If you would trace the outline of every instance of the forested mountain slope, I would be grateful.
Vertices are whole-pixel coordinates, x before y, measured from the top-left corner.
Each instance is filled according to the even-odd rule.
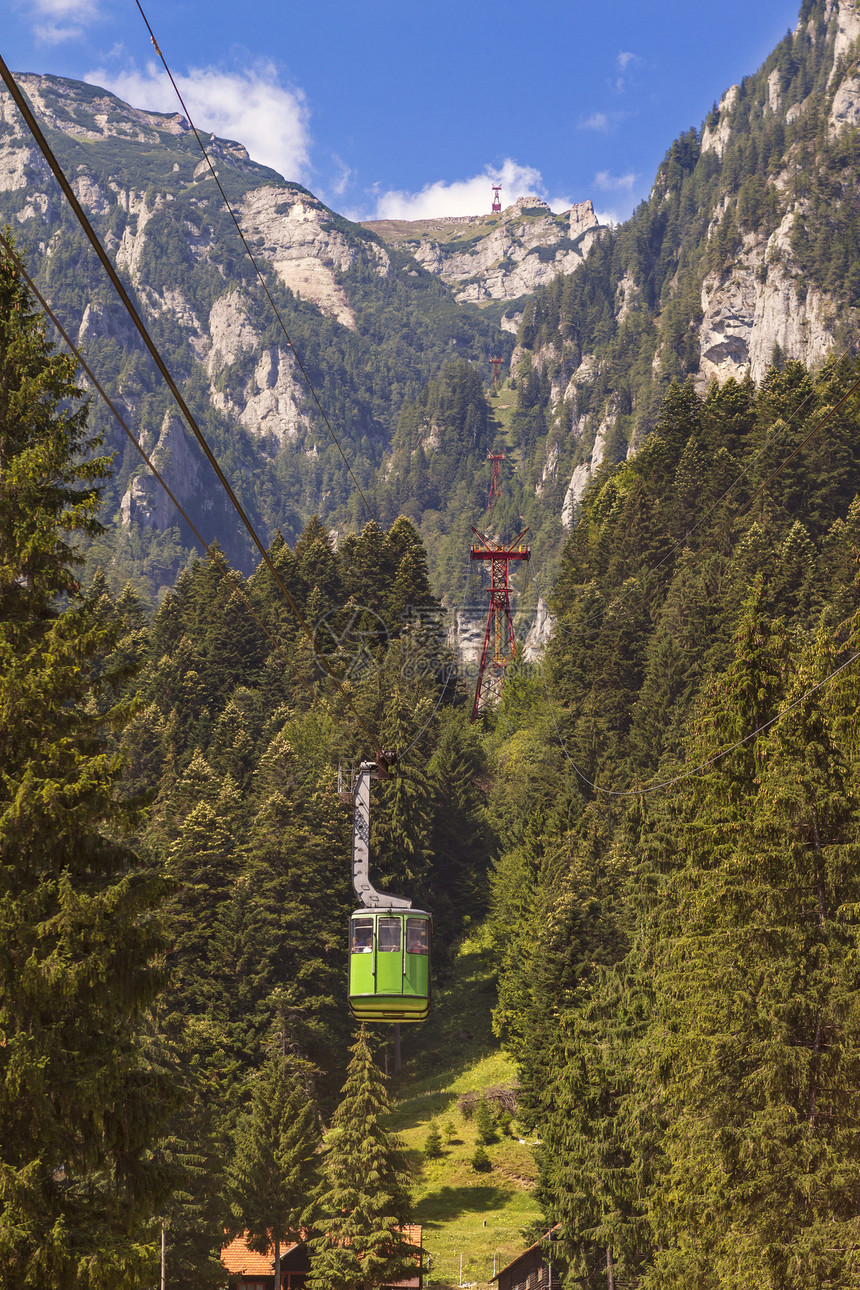
[[[212,138],[206,144],[288,329],[291,346],[272,314],[192,132],[183,118],[138,111],[98,88],[54,77],[23,76],[21,83],[84,207],[128,286],[157,344],[231,478],[239,482],[244,506],[270,538],[278,528],[293,540],[316,511],[337,524],[355,526],[363,513],[356,491],[295,361],[298,354],[356,474],[366,487],[384,461],[403,400],[415,399],[449,354],[463,352],[484,371],[486,355],[510,352],[511,338],[473,307],[457,304],[447,287],[406,254],[386,248],[378,237],[332,213],[303,188],[250,161],[242,145]],[[0,218],[10,222],[42,288],[188,509],[240,564],[250,560],[223,509],[217,485],[198,453],[10,97],[0,97]],[[190,538],[175,528],[177,517],[99,407],[94,413],[121,454],[108,501],[125,528],[120,550],[126,570],[146,574],[156,587],[184,564]]]
[[[860,535],[860,368],[854,359],[812,377],[797,363],[769,370],[760,388],[731,380],[700,398],[690,384],[670,388],[649,438],[631,461],[599,470],[565,549],[553,603],[557,619],[544,677],[521,678],[506,689],[494,734],[496,829],[503,840],[493,879],[493,923],[501,968],[496,1030],[520,1062],[522,1113],[542,1135],[540,1193],[547,1223],[558,1221],[569,1285],[718,1290],[753,1287],[856,1286],[857,1090],[860,1083],[858,775],[856,730]]]
[[[385,239],[332,213],[302,188],[251,162],[240,143],[212,140],[213,159],[290,330],[294,351],[273,319],[185,120],[136,110],[91,85],[28,75],[22,81],[85,207],[118,263],[171,366],[267,541],[279,527],[292,542],[315,513],[338,532],[360,527],[366,512],[294,359],[298,353],[380,523],[408,513],[427,542],[434,584],[449,605],[459,597],[469,529],[487,498],[487,447],[507,451],[504,509],[493,518],[500,531],[531,524],[534,570],[548,583],[588,481],[603,460],[618,461],[644,441],[671,380],[690,375],[702,390],[711,379],[762,377],[773,358],[815,364],[853,338],[858,309],[857,262],[858,15],[852,0],[804,0],[798,24],[756,73],[729,89],[707,119],[672,143],[647,202],[615,230],[596,230],[588,203],[575,207],[566,226],[543,207],[519,204],[494,217],[438,228],[384,227]],[[192,511],[246,572],[253,562],[153,371],[138,346],[8,97],[3,95],[0,149],[0,215],[10,220],[40,282]],[[156,590],[169,584],[187,559],[190,542],[129,448],[122,447],[109,501],[118,526],[111,546],[96,553],[117,590],[130,574]],[[511,357],[514,336],[498,325],[509,306],[523,316],[503,397],[481,408],[491,356]]]
[[[558,508],[568,529],[590,477],[604,458],[617,461],[639,446],[653,427],[662,396],[671,380],[692,376],[698,389],[730,377],[760,380],[771,363],[787,357],[818,365],[831,348],[854,344],[860,311],[859,225],[856,198],[860,160],[859,14],[853,0],[804,0],[798,23],[756,72],[728,90],[700,129],[692,128],[671,145],[648,198],[629,220],[600,241],[578,272],[538,292],[526,311],[511,368],[517,379],[521,422],[540,441],[528,458],[526,491],[542,484],[542,503]]]

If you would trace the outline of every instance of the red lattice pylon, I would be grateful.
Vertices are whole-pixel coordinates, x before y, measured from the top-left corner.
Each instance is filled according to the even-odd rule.
[[[471,560],[489,561],[491,577],[489,608],[471,718],[474,722],[483,707],[500,700],[507,666],[516,659],[516,643],[510,607],[509,565],[511,561],[529,561],[530,549],[523,545],[517,545],[529,530],[523,530],[511,544],[505,548],[472,527],[481,544],[470,549]]]
[[[495,454],[488,452],[488,459],[492,464],[492,473],[490,489],[488,500],[487,511],[491,511],[495,503],[502,495],[502,484],[500,472],[500,463],[506,459],[506,453]]]

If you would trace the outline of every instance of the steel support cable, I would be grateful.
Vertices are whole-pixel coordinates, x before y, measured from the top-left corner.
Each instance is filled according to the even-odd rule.
[[[811,389],[781,429],[767,439],[753,457],[749,464],[686,532],[683,538],[676,539],[662,558],[648,572],[656,573],[721,504],[738,484],[747,476],[764,452],[788,431],[792,423],[832,373],[831,369],[822,372]],[[834,408],[830,410],[803,441],[768,478],[741,509],[715,531],[692,556],[696,560],[713,537],[718,535],[743,515],[774,478],[781,472],[860,385],[859,379]],[[580,638],[599,634],[600,627],[590,632],[583,630],[573,631],[558,622],[561,631],[568,635]],[[835,364],[842,362],[859,342],[857,338],[835,359]],[[626,593],[621,593],[606,610],[618,605]],[[598,617],[596,612],[584,620],[584,625]]]
[[[448,687],[451,677],[456,674],[456,666],[451,666],[448,671],[445,681],[436,703],[427,720],[404,751],[397,759],[401,762],[417,744],[437,714]],[[461,612],[465,609],[465,605],[471,573],[471,558],[467,562],[467,572],[461,606]]]
[[[826,685],[860,657],[859,649],[823,679],[812,686],[780,712],[734,743],[721,749],[709,759],[693,768],[676,776],[634,789],[622,790],[613,790],[602,787],[590,780],[571,758],[561,734],[554,706],[550,697],[545,671],[542,667],[542,680],[548,705],[555,729],[557,740],[565,757],[579,779],[597,793],[616,798],[626,798],[643,796],[669,788],[700,773],[763,732],[790,713],[809,696]]]
[[[252,265],[304,379],[328,430],[329,434],[338,450],[368,513],[372,519],[376,517],[354,472],[317,394],[314,386],[290,338],[289,333],[280,311],[269,290],[257,261],[228,199],[214,165],[159,45],[140,0],[135,0],[153,46],[163,66],[211,173]]]
[[[0,74],[42,152],[90,243],[98,256],[133,323],[205,455],[277,585],[305,633],[323,669],[335,682],[358,723],[376,746],[377,741],[358,712],[342,681],[332,669],[318,648],[312,632],[243,508],[161,356],[131,299],[80,204],[14,77],[0,55]]]
[[[34,282],[26,267],[4,235],[0,231],[0,245],[34,295],[93,386],[117,421],[204,551],[230,588],[239,596],[258,625],[297,678],[298,673],[293,661],[259,615],[242,587],[234,581],[234,573],[222,558],[216,558],[207,542],[185,510],[91,369],[78,348],[68,334],[51,307]]]

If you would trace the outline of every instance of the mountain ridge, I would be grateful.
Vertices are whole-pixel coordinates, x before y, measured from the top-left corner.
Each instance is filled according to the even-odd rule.
[[[797,25],[753,74],[728,89],[703,122],[671,144],[648,198],[625,224],[604,230],[587,201],[558,216],[536,198],[523,198],[499,214],[453,220],[350,223],[306,190],[251,161],[241,143],[209,139],[221,178],[290,329],[293,349],[268,314],[192,134],[180,114],[141,113],[101,89],[54,77],[23,77],[75,187],[136,297],[220,453],[241,478],[248,508],[267,540],[279,529],[292,541],[315,512],[339,533],[362,524],[362,507],[294,360],[298,351],[376,515],[386,524],[404,510],[428,541],[436,584],[451,602],[471,524],[486,504],[487,449],[508,451],[504,497],[493,518],[501,532],[531,524],[538,570],[548,581],[591,479],[644,443],[671,381],[761,380],[774,360],[819,365],[832,347],[846,344],[860,318],[860,221],[852,198],[860,173],[860,16],[851,0],[804,0]],[[92,358],[121,407],[132,414],[182,500],[244,568],[250,558],[128,328],[127,319],[98,275],[7,95],[0,97],[0,215],[15,227],[41,284]],[[134,459],[123,448],[107,499],[117,524],[116,567],[137,577],[147,561],[175,576],[189,541]],[[489,386],[490,356],[510,360],[505,414],[479,410],[467,366]]]

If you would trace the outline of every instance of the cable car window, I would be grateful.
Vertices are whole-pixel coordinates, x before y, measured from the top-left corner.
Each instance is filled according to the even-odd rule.
[[[371,953],[373,946],[373,919],[353,919],[350,949],[352,953]]]
[[[401,923],[399,919],[381,918],[377,922],[378,950],[382,952],[391,951],[400,951],[401,945]]]
[[[429,954],[429,922],[425,919],[407,918],[406,947],[408,953]]]

